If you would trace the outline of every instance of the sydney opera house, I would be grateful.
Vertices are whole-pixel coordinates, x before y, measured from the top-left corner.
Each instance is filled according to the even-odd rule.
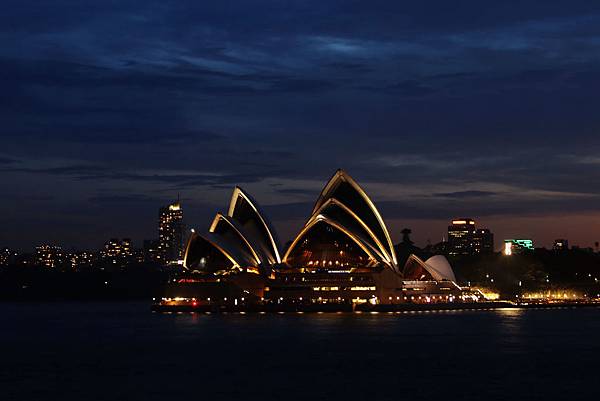
[[[310,215],[296,236],[282,248],[274,228],[256,201],[240,187],[235,188],[226,214],[218,212],[206,232],[192,231],[186,247],[184,263],[186,271],[170,284],[163,302],[191,302],[195,304],[246,304],[250,303],[287,304],[344,304],[348,305],[449,302],[465,295],[465,291],[458,286],[452,269],[445,257],[439,255],[423,260],[412,254],[400,266],[390,234],[380,213],[365,191],[344,170],[338,170],[327,183],[318,197]]]

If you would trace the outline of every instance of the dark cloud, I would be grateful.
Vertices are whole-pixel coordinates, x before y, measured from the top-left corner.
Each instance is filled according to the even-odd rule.
[[[88,200],[93,203],[104,205],[104,204],[117,206],[125,204],[131,204],[135,205],[141,203],[148,203],[157,204],[168,203],[169,199],[148,196],[144,194],[126,194],[124,195],[97,195],[89,198]]]
[[[302,196],[306,196],[315,197],[318,192],[318,191],[306,189],[296,188],[277,188],[276,190],[278,193],[285,194]]]
[[[102,232],[127,231],[126,223],[140,228],[136,235],[153,234],[157,206],[180,191],[189,204],[190,218],[209,218],[217,197],[238,183],[251,188],[276,220],[305,219],[307,203],[336,168],[343,167],[366,186],[375,185],[374,198],[381,197],[386,218],[446,219],[453,215],[512,215],[595,211],[595,195],[600,194],[598,93],[600,89],[600,6],[587,0],[483,3],[479,1],[363,2],[330,0],[319,2],[142,2],[130,0],[116,2],[68,1],[39,2],[6,0],[0,18],[0,113],[3,144],[0,173],[10,193],[0,200],[0,207],[30,222],[27,228],[54,229],[54,220],[36,208],[34,198],[44,199],[45,213],[63,216],[69,222],[53,236],[68,236],[67,229],[103,226]],[[27,243],[29,230],[0,241]],[[111,221],[112,210],[120,205],[121,219]],[[391,202],[386,192],[399,193]],[[11,209],[20,200],[23,207]]]
[[[0,165],[4,165],[13,164],[17,162],[16,160],[11,158],[5,157],[0,157]]]
[[[453,198],[457,199],[472,198],[478,198],[491,196],[497,194],[489,191],[478,191],[472,190],[474,191],[462,191],[446,193],[438,193],[433,195],[435,196],[445,198]]]

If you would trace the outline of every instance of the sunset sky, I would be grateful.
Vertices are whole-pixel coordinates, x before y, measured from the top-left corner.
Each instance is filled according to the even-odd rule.
[[[533,237],[537,245],[550,246],[555,238],[567,237],[573,245],[592,246],[600,237],[600,4],[594,1],[327,1],[57,1],[4,0],[0,17],[0,176],[2,180],[0,245],[27,249],[44,242],[79,248],[99,248],[109,237],[131,237],[138,247],[143,239],[156,238],[158,207],[181,196],[188,228],[207,229],[215,212],[225,210],[233,187],[240,184],[258,200],[274,223],[283,242],[293,236],[308,215],[322,187],[337,168],[343,168],[357,180],[376,203],[397,242],[402,228],[411,227],[417,245],[440,241],[453,217],[472,217],[496,234],[496,238]]]

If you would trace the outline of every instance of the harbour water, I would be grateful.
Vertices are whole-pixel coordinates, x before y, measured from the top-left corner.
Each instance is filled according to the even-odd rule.
[[[220,315],[151,313],[148,303],[0,303],[0,400],[404,400],[501,400],[596,399],[600,392],[600,308],[537,310],[508,309],[489,311],[461,311],[361,314],[234,314]]]

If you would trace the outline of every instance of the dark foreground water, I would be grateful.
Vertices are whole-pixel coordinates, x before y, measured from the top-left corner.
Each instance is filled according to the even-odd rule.
[[[90,303],[8,304],[0,304],[0,400],[387,400],[498,400],[598,399],[600,392],[600,309],[469,311],[406,314],[232,315],[153,314],[145,303]]]

